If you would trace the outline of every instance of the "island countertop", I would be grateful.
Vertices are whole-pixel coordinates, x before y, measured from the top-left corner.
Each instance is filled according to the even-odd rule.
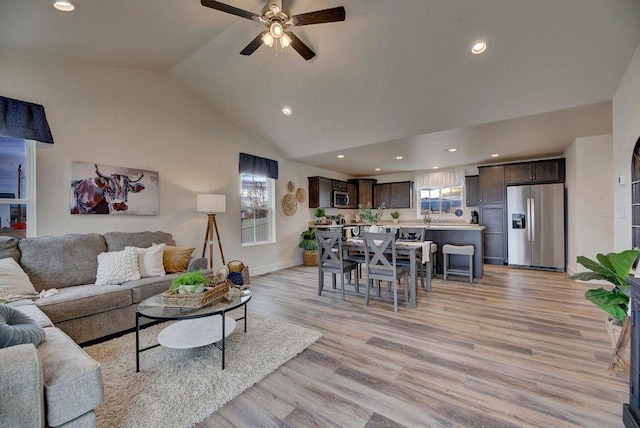
[[[432,223],[428,224],[420,223],[389,223],[379,222],[378,226],[389,228],[416,227],[424,228],[427,230],[446,230],[483,231],[486,227],[475,224],[463,223]],[[326,224],[328,225],[315,224],[314,222],[310,222],[309,227],[328,228],[348,227],[357,226],[367,226],[367,224],[361,223],[347,223],[343,225],[334,225]]]

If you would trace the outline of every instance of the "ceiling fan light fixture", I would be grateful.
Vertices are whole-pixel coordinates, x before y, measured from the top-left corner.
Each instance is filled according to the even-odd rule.
[[[280,39],[280,43],[283,49],[291,45],[291,39],[287,34],[283,34],[281,38]]]
[[[486,51],[487,47],[487,43],[486,42],[482,40],[477,40],[479,41],[474,42],[471,48],[471,52],[476,55],[482,54],[482,53]]]
[[[263,43],[268,46],[271,47],[273,46],[275,38],[268,32],[264,34],[264,35],[262,38]]]
[[[271,35],[276,39],[278,39],[283,36],[284,32],[284,31],[283,27],[281,23],[277,21],[274,21],[270,26],[269,30]]]
[[[71,12],[76,10],[77,9],[77,5],[70,1],[63,0],[53,1],[53,5],[57,10],[65,12]]]

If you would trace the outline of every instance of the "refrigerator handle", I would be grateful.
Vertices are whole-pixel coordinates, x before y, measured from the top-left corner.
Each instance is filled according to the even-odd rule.
[[[528,225],[526,226],[527,232],[527,240],[531,242],[531,199],[527,197],[526,202],[526,207],[527,211],[526,214]]]
[[[530,221],[530,225],[531,241],[535,241],[535,199],[531,197],[531,204]]]

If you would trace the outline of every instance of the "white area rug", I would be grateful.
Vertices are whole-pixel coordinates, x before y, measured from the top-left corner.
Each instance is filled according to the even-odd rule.
[[[244,334],[244,322],[239,321],[235,331],[226,339],[226,369],[221,371],[221,351],[212,345],[199,348],[182,350],[159,347],[140,353],[140,373],[135,373],[135,332],[130,334],[86,348],[84,350],[101,364],[105,395],[104,401],[96,410],[98,427],[187,427],[199,422],[315,342],[322,336],[319,332],[282,321],[249,313],[248,331]],[[164,323],[141,330],[141,348],[156,343],[158,333],[169,324]]]

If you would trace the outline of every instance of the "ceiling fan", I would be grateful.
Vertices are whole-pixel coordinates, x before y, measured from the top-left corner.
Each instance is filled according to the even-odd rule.
[[[345,10],[343,6],[290,16],[283,9],[281,0],[269,0],[262,15],[257,14],[212,0],[201,0],[201,5],[264,24],[268,30],[262,32],[239,53],[247,56],[255,52],[263,43],[271,47],[275,43],[283,48],[290,46],[300,54],[305,60],[309,60],[315,56],[314,52],[294,34],[286,29],[290,26],[298,26],[345,21]]]

